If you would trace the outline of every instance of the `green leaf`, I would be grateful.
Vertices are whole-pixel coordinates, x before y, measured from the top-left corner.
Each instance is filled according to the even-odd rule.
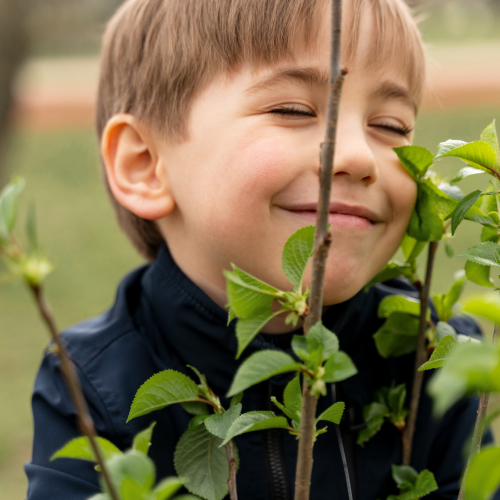
[[[456,199],[454,200],[460,201],[464,198],[464,194],[463,192],[458,186],[452,185],[446,182],[441,182],[438,184],[438,188],[451,198]]]
[[[199,387],[204,391],[210,392],[210,389],[205,375],[200,372],[196,367],[190,365],[186,365],[188,369],[189,368],[196,374],[200,382]]]
[[[398,357],[412,352],[416,349],[419,326],[419,319],[411,315],[397,312],[391,315],[377,332],[373,336],[378,351],[381,356],[385,358],[394,357]]]
[[[487,293],[489,294],[478,295],[470,297],[464,301],[463,307],[463,311],[483,317],[497,324],[500,324],[500,296],[496,293]]]
[[[433,205],[436,209],[439,216],[442,220],[446,220],[458,204],[457,200],[449,196],[441,190],[429,179],[424,179],[420,182],[419,187],[427,192],[431,201]]]
[[[53,454],[50,459],[51,461],[60,458],[71,458],[95,462],[96,460],[93,450],[87,437],[81,437],[73,439],[62,448]],[[111,442],[101,437],[97,437],[97,441],[103,454],[105,461],[116,455],[122,455],[122,452]]]
[[[475,191],[467,195],[460,201],[451,215],[452,221],[452,235],[454,235],[456,230],[465,217],[469,210],[476,202],[480,198],[482,193],[480,189]]]
[[[445,294],[433,295],[434,304],[439,318],[442,322],[447,322],[452,315],[452,311],[453,307],[459,299],[463,291],[466,281],[466,275],[464,271],[460,270],[455,274],[454,281],[449,291]]]
[[[471,261],[467,261],[465,265],[465,270],[467,279],[481,286],[490,287],[494,287],[493,282],[490,276],[490,267],[488,266],[481,265]]]
[[[232,397],[232,398],[230,402],[230,407],[236,406],[237,405],[241,402],[243,398],[244,392],[241,392]]]
[[[462,271],[458,271],[455,275],[454,282],[445,297],[445,305],[447,312],[451,313],[453,307],[459,299],[463,291],[466,281],[466,274]]]
[[[378,316],[381,318],[389,318],[394,312],[404,313],[418,317],[420,316],[420,300],[403,295],[388,295],[379,303]]]
[[[448,335],[442,338],[434,350],[430,358],[427,362],[423,364],[419,367],[419,371],[424,371],[429,369],[433,369],[442,367],[444,362],[449,358],[451,352],[455,347],[459,345],[457,340],[455,340],[452,336]]]
[[[153,430],[157,422],[153,422],[149,427],[144,430],[140,432],[134,437],[133,444],[133,449],[137,451],[141,452],[147,455],[149,448],[151,444],[151,439]]]
[[[121,484],[118,489],[120,496],[121,500],[148,500],[149,493],[148,489],[145,488],[129,477],[123,477]]]
[[[108,470],[113,482],[123,495],[124,491],[133,488],[136,492],[145,493],[150,492],[155,482],[155,467],[153,461],[148,457],[142,453],[134,450],[130,450],[121,455],[113,455],[106,463]],[[134,497],[129,496],[130,499]]]
[[[447,153],[463,146],[467,144],[466,142],[459,140],[453,140],[451,139],[446,141],[439,144],[438,147],[437,153],[435,157],[436,158],[440,157]]]
[[[423,147],[413,146],[405,146],[397,148],[393,148],[403,166],[412,177],[416,181],[425,175],[428,169],[432,164],[434,160],[432,153]]]
[[[414,486],[418,479],[418,474],[416,470],[409,466],[401,465],[403,466],[392,465],[392,476],[398,487],[403,483],[408,483]]]
[[[414,210],[411,216],[409,225],[407,229],[408,235],[422,242],[433,241],[437,241],[441,239],[443,231],[443,224],[436,209],[433,204],[428,192],[423,189],[418,189],[416,202]]]
[[[374,436],[380,429],[383,424],[385,417],[389,415],[389,410],[386,405],[378,402],[373,402],[363,408],[363,416],[367,427],[359,431],[357,441],[358,445],[362,445]]]
[[[211,415],[208,414],[204,414],[200,415],[197,415],[193,417],[189,423],[188,428],[191,429],[195,428],[199,425],[204,424],[205,420]]]
[[[324,366],[325,371],[322,380],[327,383],[339,382],[356,375],[358,371],[351,359],[345,352],[339,351],[331,356],[326,362]]]
[[[447,361],[429,382],[428,392],[434,399],[434,411],[437,415],[441,415],[451,407],[462,396],[476,392],[491,392],[500,391],[500,364],[499,347],[486,344],[471,342],[466,342],[455,347],[450,354]]]
[[[110,496],[106,494],[100,493],[101,494],[97,494],[89,498],[88,500],[111,500]]]
[[[446,254],[449,258],[453,258],[455,254],[453,247],[450,245],[448,241],[445,241],[445,250]]]
[[[293,422],[300,423],[300,413],[298,416],[297,414],[292,412],[277,400],[276,397],[272,396],[271,400],[283,414],[287,416]]]
[[[236,334],[238,341],[238,349],[236,359],[240,359],[239,358],[245,349],[261,330],[271,319],[283,313],[284,311],[273,312],[271,308],[269,308],[260,313],[248,318],[240,318],[236,325]]]
[[[406,398],[406,386],[404,383],[397,386],[392,386],[388,388],[387,396],[387,400],[388,406],[391,412],[396,413],[401,413],[404,409],[404,405]]]
[[[267,411],[252,411],[242,415],[233,422],[227,433],[224,441],[221,446],[227,443],[231,439],[239,435],[250,432],[274,428],[279,428],[288,429],[289,427],[287,420],[283,417],[277,417],[273,412]]]
[[[4,188],[0,193],[0,240],[8,240],[15,225],[18,209],[18,199],[20,194],[24,188],[25,182],[23,178],[17,177],[4,187]]]
[[[200,425],[193,429],[188,429],[181,437],[177,444],[174,456],[174,463],[177,474],[183,479],[185,487],[192,493],[208,500],[222,500],[228,492],[229,467],[225,448],[219,448],[223,440],[210,434],[205,427]]]
[[[463,179],[467,177],[472,175],[483,174],[485,173],[485,171],[472,167],[463,167],[458,173],[450,182],[452,184],[458,183],[459,182]]]
[[[455,208],[457,204],[457,200],[452,199],[440,190],[428,179],[422,179],[418,185],[417,198],[414,211],[413,211],[407,231],[408,235],[419,241],[425,242],[430,241],[437,241],[441,239],[443,232],[443,221]]]
[[[494,243],[487,241],[489,242],[483,242],[470,248],[458,256],[463,257],[472,262],[485,266],[491,266],[500,267],[500,246]]]
[[[227,433],[232,424],[240,415],[242,408],[242,404],[237,404],[226,411],[222,413],[212,415],[205,419],[204,423],[208,431],[212,434],[222,439],[225,439]]]
[[[436,326],[436,334],[438,342],[442,341],[441,340],[447,336],[450,336],[456,340],[457,340],[458,336],[458,335],[455,329],[448,323],[443,321],[439,321]]]
[[[166,370],[154,375],[143,384],[136,393],[127,421],[160,409],[175,403],[181,403],[189,401],[198,401],[200,390],[196,383],[188,377],[174,370]]]
[[[402,277],[406,277],[410,279],[413,277],[413,272],[411,266],[408,264],[399,264],[395,262],[391,262],[384,267],[364,288],[366,292],[370,287],[371,287],[378,283],[384,282],[395,278]]]
[[[425,242],[420,242],[413,238],[406,233],[401,244],[401,248],[405,257],[407,264],[413,263],[420,254],[425,247]]]
[[[30,252],[34,253],[38,252],[38,242],[36,224],[36,208],[33,202],[29,207],[26,222],[26,233]]]
[[[500,156],[500,152],[498,138],[496,130],[496,122],[494,119],[493,122],[485,128],[481,135],[480,140],[491,146],[495,151],[498,157]]]
[[[337,336],[331,331],[325,327],[321,321],[318,321],[307,333],[307,339],[313,339],[317,340],[320,344],[322,348],[322,361],[327,360],[332,355],[339,351],[339,341]]]
[[[427,470],[422,471],[414,481],[416,482],[412,483],[417,473],[411,471],[412,468],[408,466],[393,466],[393,477],[398,479],[407,478],[399,482],[398,486],[403,492],[399,495],[390,495],[387,500],[417,500],[438,489],[438,486],[432,473]],[[395,467],[399,472],[394,472]]]
[[[314,240],[315,226],[308,226],[299,230],[290,237],[284,247],[282,255],[282,268],[287,278],[294,286],[296,290],[301,286],[305,270],[308,262],[313,253],[314,245]]]
[[[183,485],[182,481],[178,478],[174,477],[167,477],[158,484],[153,491],[153,500],[167,500],[171,498]]]
[[[300,363],[296,363],[292,357],[281,351],[264,350],[254,353],[241,364],[234,378],[227,397],[230,397],[254,385],[270,378],[275,375],[287,372],[300,370],[302,365]]]
[[[289,382],[285,388],[284,393],[284,404],[289,411],[293,414],[292,419],[300,423],[300,419],[302,403],[302,390],[300,380],[300,376],[299,374]]]
[[[309,351],[308,347],[307,338],[303,335],[293,335],[292,342],[291,346],[294,353],[303,361],[307,361],[309,357]]]
[[[493,228],[488,226],[483,226],[481,234],[481,242],[490,241],[494,243],[498,243],[500,236],[497,228]]]
[[[229,305],[234,314],[240,318],[245,318],[262,313],[264,310],[268,311],[272,303],[275,298],[283,295],[279,290],[269,285],[250,275],[232,264],[233,270],[232,272],[224,270],[224,275],[226,279],[227,291]]]
[[[328,421],[338,425],[340,422],[344,412],[345,408],[345,402],[337,402],[319,415],[315,420],[316,424],[320,421]]]
[[[469,471],[466,480],[466,492],[467,500],[489,500],[497,490],[500,484],[500,447],[490,447],[484,449],[472,459]]]
[[[186,412],[192,415],[197,415],[195,416],[204,415],[208,415],[209,413],[208,407],[206,403],[199,402],[195,401],[191,402],[185,402],[181,403],[181,405]]]
[[[439,147],[438,153],[435,158],[448,157],[456,157],[462,159],[471,166],[475,168],[485,170],[489,172],[494,171],[498,166],[497,154],[494,148],[490,145],[481,141],[470,142],[472,143],[458,144],[462,141],[446,141],[446,143],[442,143]],[[447,144],[448,146],[441,148]]]

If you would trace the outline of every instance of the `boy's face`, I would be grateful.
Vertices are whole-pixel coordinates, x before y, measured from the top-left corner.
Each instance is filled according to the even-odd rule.
[[[319,185],[318,177],[320,144],[325,137],[328,87],[330,32],[327,23],[321,29],[318,45],[277,66],[256,69],[248,66],[231,75],[220,75],[195,99],[190,116],[190,139],[182,144],[162,144],[160,152],[176,205],[172,213],[158,221],[176,262],[187,275],[221,305],[226,304],[225,283],[222,273],[232,263],[264,281],[283,289],[292,288],[281,269],[281,253],[286,240],[301,227],[315,224]],[[403,236],[415,203],[416,186],[399,162],[392,148],[410,144],[415,118],[415,109],[405,77],[398,72],[398,60],[390,60],[378,73],[357,63],[350,67],[345,81],[340,104],[331,201],[331,222],[332,243],[327,263],[324,298],[326,305],[343,302],[353,296],[380,270],[396,251]],[[361,60],[371,40],[369,33],[360,43],[357,60]]]

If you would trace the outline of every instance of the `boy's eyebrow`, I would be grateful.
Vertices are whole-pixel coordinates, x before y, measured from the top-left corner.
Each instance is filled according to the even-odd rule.
[[[407,89],[391,81],[385,81],[378,86],[371,94],[370,97],[373,99],[377,98],[380,99],[400,99],[404,101],[414,110],[415,114],[417,114],[418,108],[415,101]]]
[[[245,90],[245,93],[254,93],[280,84],[286,81],[305,84],[311,86],[328,86],[329,78],[329,73],[316,67],[305,67],[303,68],[291,68],[278,70],[258,81]]]

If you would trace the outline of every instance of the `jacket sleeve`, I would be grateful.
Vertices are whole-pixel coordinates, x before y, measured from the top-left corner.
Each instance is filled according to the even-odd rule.
[[[64,458],[51,461],[50,457],[70,440],[81,435],[77,427],[75,411],[68,392],[59,370],[59,360],[53,354],[46,354],[44,358],[36,380],[32,401],[34,424],[34,438],[32,460],[25,465],[25,470],[28,477],[28,500],[84,500],[100,491],[97,474],[92,463],[84,461]],[[98,395],[81,371],[77,370],[91,414],[99,434],[113,441],[109,435],[110,423],[106,410]]]

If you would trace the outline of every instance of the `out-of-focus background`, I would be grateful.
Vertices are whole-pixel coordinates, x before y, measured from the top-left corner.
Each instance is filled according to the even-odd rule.
[[[27,182],[22,205],[36,202],[41,244],[57,267],[46,283],[46,290],[61,329],[103,311],[112,304],[117,283],[126,272],[143,263],[119,229],[101,183],[97,144],[93,129],[93,117],[98,69],[99,40],[105,23],[121,0],[0,0],[0,187],[14,175],[23,175]],[[415,143],[433,150],[438,142],[451,138],[469,141],[478,138],[480,131],[495,118],[500,118],[500,0],[422,0],[413,2],[422,17],[421,26],[430,54],[430,89],[418,123]],[[24,499],[27,484],[22,467],[30,457],[32,433],[30,398],[35,375],[47,342],[47,334],[37,315],[30,296],[20,282],[0,282],[0,490],[2,498]],[[454,272],[464,264],[461,258],[447,258],[440,248],[437,266],[434,292],[444,291],[451,282]],[[457,253],[467,247],[477,231],[464,222],[453,244]],[[474,190],[482,181],[476,176],[463,182],[465,191]],[[442,169],[448,176],[461,165],[450,160]],[[24,207],[19,218],[24,220]]]

